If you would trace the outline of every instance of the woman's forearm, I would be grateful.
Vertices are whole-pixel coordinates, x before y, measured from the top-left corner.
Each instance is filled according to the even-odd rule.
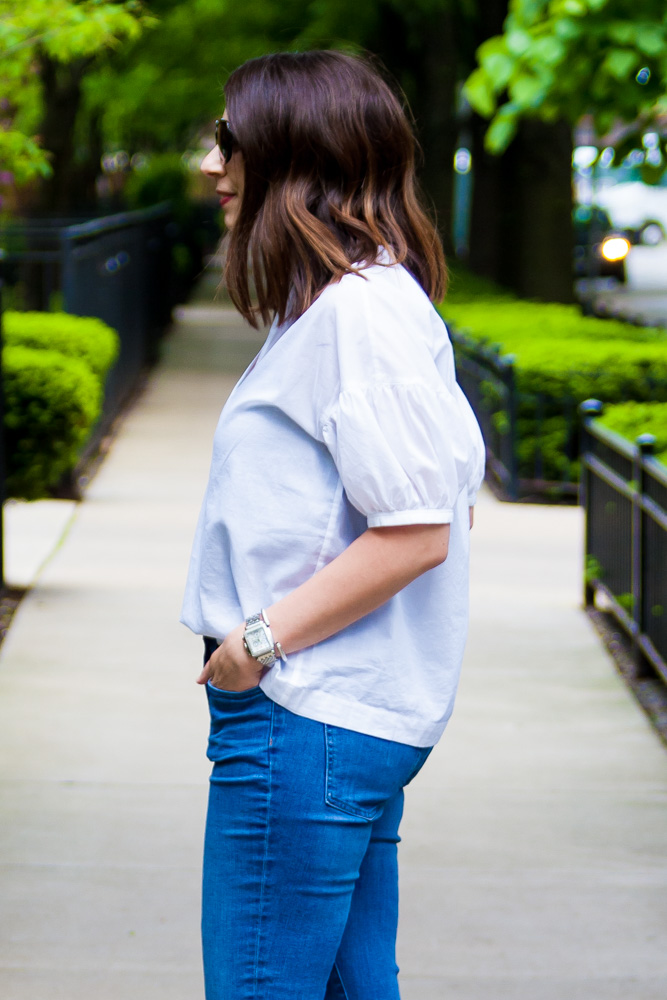
[[[450,528],[448,524],[422,524],[368,529],[332,561],[286,596],[266,609],[273,635],[287,654],[320,642],[376,609],[421,574],[443,562],[447,555]],[[209,681],[218,688],[240,691],[256,685],[266,668],[246,652],[242,642],[245,625],[243,621],[231,631],[213,654],[197,679],[201,685]]]
[[[422,573],[445,561],[449,537],[449,524],[421,524],[368,529],[332,561],[285,597],[266,609],[275,639],[280,642],[286,654],[320,642],[376,609]]]

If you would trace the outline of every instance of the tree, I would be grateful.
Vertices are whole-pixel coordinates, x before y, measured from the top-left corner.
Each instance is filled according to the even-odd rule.
[[[475,160],[485,180],[495,190],[487,201],[495,217],[489,240],[472,239],[472,263],[475,269],[513,286],[522,294],[566,300],[569,296],[572,240],[569,224],[571,207],[570,142],[573,127],[585,114],[591,118],[598,135],[603,136],[619,121],[627,123],[618,154],[641,143],[641,135],[659,123],[661,113],[667,110],[667,10],[663,0],[643,0],[641,6],[627,0],[511,0],[503,30],[484,41],[477,51],[478,66],[465,82],[465,94],[474,109],[492,124],[476,128]],[[651,169],[660,173],[666,164],[664,134],[661,155]],[[479,228],[479,197],[473,209],[473,229]],[[512,205],[511,217],[502,205]],[[516,243],[517,230],[525,235]]]
[[[591,115],[598,134],[603,136],[619,120],[635,125],[634,133],[625,133],[630,140],[653,126],[667,110],[667,8],[663,0],[606,0],[512,0],[503,33],[485,41],[478,50],[478,66],[469,77],[464,88],[470,103],[481,115],[492,120],[486,136],[487,149],[498,153],[509,147],[521,120],[538,119],[547,123],[564,120],[573,125],[585,115]]]
[[[154,28],[98,53],[93,62],[58,68],[61,84],[54,89],[47,75],[53,68],[44,61],[41,88],[33,80],[33,93],[44,94],[44,85],[64,98],[58,105],[53,96],[43,118],[44,145],[61,146],[53,162],[60,164],[60,183],[51,182],[52,200],[42,199],[42,205],[79,207],[98,170],[102,146],[136,152],[183,150],[196,145],[203,130],[221,108],[222,87],[229,72],[245,59],[275,50],[339,47],[375,53],[402,87],[411,106],[424,154],[421,180],[435,209],[446,246],[451,229],[453,155],[461,134],[456,111],[460,84],[474,67],[475,51],[488,36],[501,32],[509,0],[378,0],[282,0],[281,5],[263,0],[246,0],[241,5],[225,0],[148,0]],[[553,186],[544,189],[544,161],[527,170],[528,158],[518,154],[520,138],[500,161],[482,151],[483,122],[475,117],[471,126],[476,165],[471,263],[480,271],[505,280],[522,291],[521,278],[508,264],[532,265],[536,258],[534,219],[539,208],[556,213]],[[531,268],[534,279],[525,286],[529,293],[551,298],[570,295],[570,247],[555,226],[549,267]],[[561,133],[557,144],[559,191],[569,183],[569,151]],[[554,290],[553,275],[560,275],[560,292]]]
[[[100,54],[126,40],[135,39],[149,22],[138,0],[48,0],[0,0],[0,105],[3,117],[0,127],[0,158],[4,172],[11,172],[19,183],[37,177],[44,178],[42,207],[67,208],[72,200],[72,146],[83,78]]]
[[[423,182],[436,209],[445,238],[449,233],[452,186],[451,165],[458,132],[454,113],[457,83],[472,69],[475,48],[481,39],[472,25],[478,16],[476,0],[413,0],[408,4],[395,0],[331,0],[315,4],[308,0],[285,0],[280,4],[254,0],[228,5],[217,0],[192,0],[187,5],[169,0],[152,0],[151,11],[161,19],[158,28],[107,61],[106,65],[85,81],[88,120],[100,120],[106,138],[112,145],[148,149],[184,148],[220,106],[222,85],[229,71],[245,59],[275,50],[339,47],[376,54],[405,92],[414,113],[418,133],[425,152]]]

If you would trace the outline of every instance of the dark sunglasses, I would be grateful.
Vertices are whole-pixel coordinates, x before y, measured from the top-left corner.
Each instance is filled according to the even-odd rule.
[[[227,120],[223,119],[216,119],[215,124],[215,130],[216,144],[225,163],[229,162],[236,144],[232,131]]]

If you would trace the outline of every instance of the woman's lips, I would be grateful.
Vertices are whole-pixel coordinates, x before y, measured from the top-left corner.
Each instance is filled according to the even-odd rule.
[[[222,208],[226,205],[233,199],[234,195],[224,195],[220,197],[220,204]]]

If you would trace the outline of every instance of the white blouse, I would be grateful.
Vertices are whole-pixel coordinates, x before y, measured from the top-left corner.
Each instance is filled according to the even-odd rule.
[[[250,615],[276,602],[337,556],[368,527],[425,523],[451,523],[447,560],[415,580],[378,609],[324,641],[279,660],[260,682],[267,696],[294,713],[364,733],[417,746],[432,746],[439,738],[452,711],[467,631],[469,505],[473,504],[484,473],[484,445],[477,421],[455,378],[453,354],[446,327],[420,286],[403,266],[379,264],[346,276],[326,289],[296,322],[271,327],[267,340],[228,398],[215,431],[211,469],[194,541],[181,621],[196,633],[221,638]]]

